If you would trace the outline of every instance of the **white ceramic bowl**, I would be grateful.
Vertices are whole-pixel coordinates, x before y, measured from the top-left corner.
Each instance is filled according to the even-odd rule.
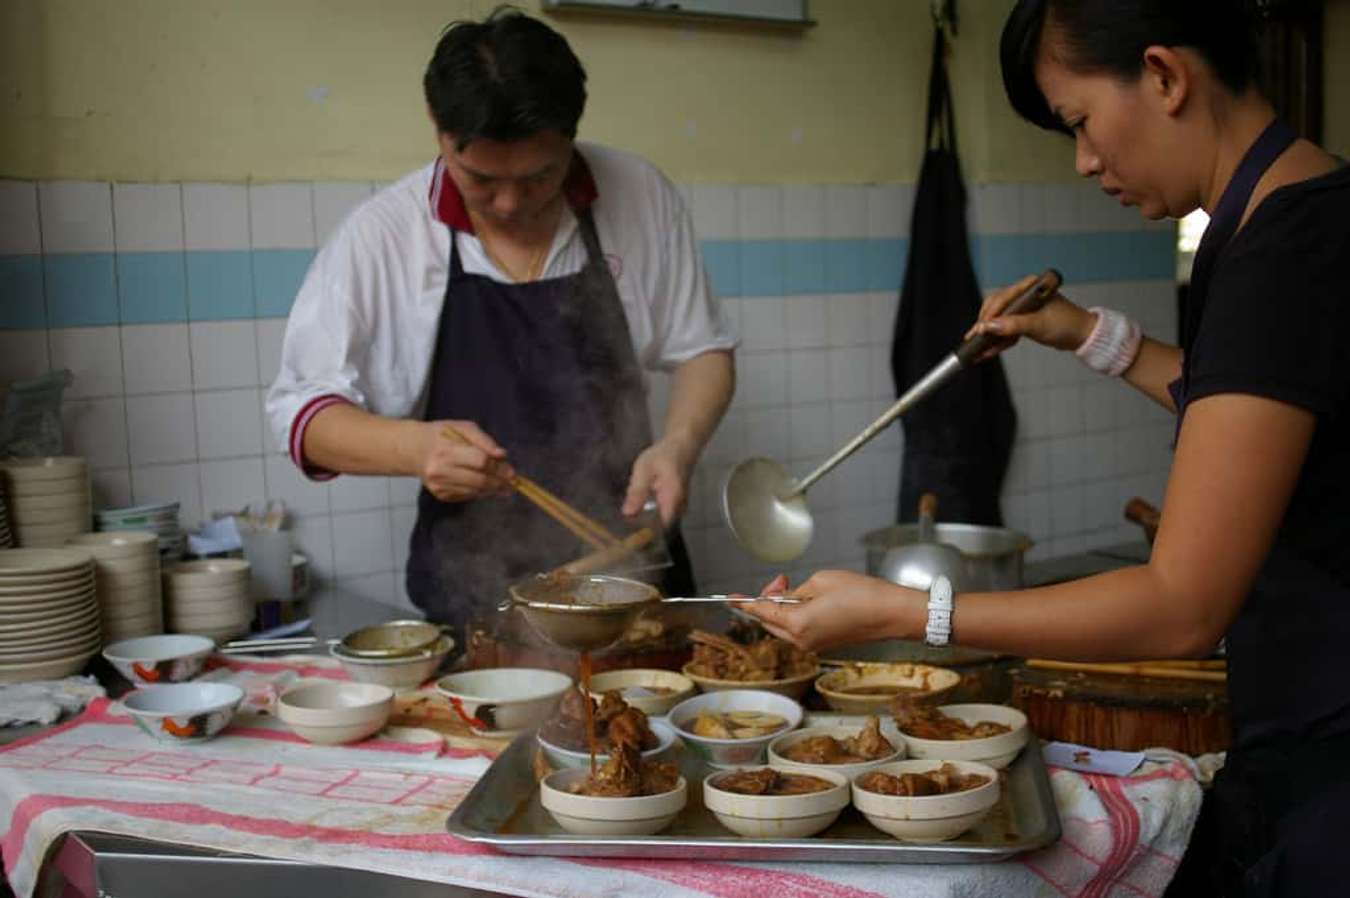
[[[970,724],[986,721],[1005,724],[1013,728],[1009,732],[985,738],[962,740],[937,740],[917,738],[901,731],[906,740],[909,756],[916,759],[938,759],[976,761],[998,769],[1006,767],[1029,741],[1030,732],[1025,714],[1009,706],[992,704],[955,704],[938,707],[941,712]]]
[[[846,693],[845,689],[875,687],[905,687],[922,691],[914,697],[928,703],[933,703],[959,685],[962,676],[955,671],[923,664],[904,662],[860,662],[826,672],[815,681],[816,689],[833,709],[842,713],[887,715],[894,695],[863,695]]]
[[[856,736],[861,731],[861,726],[820,726],[793,730],[776,738],[768,745],[768,759],[770,766],[805,773],[814,773],[821,770],[835,771],[849,778],[905,757],[906,752],[905,741],[894,728],[883,722],[881,733],[895,747],[891,753],[881,758],[855,763],[821,765],[790,760],[781,753],[805,739],[820,736],[827,736],[842,740]]]
[[[605,691],[620,690],[626,703],[652,717],[664,715],[680,702],[692,696],[696,690],[694,682],[684,675],[669,670],[653,669],[624,669],[608,671],[592,675],[590,682],[592,695],[598,697]],[[651,692],[652,688],[671,690],[666,694]]]
[[[108,562],[118,559],[140,561],[156,555],[158,538],[154,533],[146,531],[126,531],[99,532],[79,534],[70,538],[68,545],[88,551],[100,562]]]
[[[683,667],[681,673],[697,685],[700,690],[706,693],[736,690],[756,690],[774,693],[796,700],[802,699],[809,691],[813,682],[820,674],[819,664],[807,672],[793,677],[774,680],[756,681],[746,681],[726,680],[703,676],[692,671],[691,666],[695,663],[691,661]]]
[[[999,773],[990,766],[970,761],[928,759],[922,760],[911,759],[884,765],[875,771],[893,775],[934,770],[949,762],[963,774],[977,774],[987,777],[990,781],[976,788],[946,795],[922,796],[892,796],[871,792],[860,788],[855,777],[852,784],[853,803],[875,827],[901,840],[932,843],[954,838],[979,823],[997,803],[1000,795]]]
[[[832,788],[818,792],[788,796],[748,795],[722,790],[716,784],[727,772],[720,771],[709,775],[703,783],[704,804],[727,829],[743,837],[789,839],[810,837],[829,827],[850,800],[849,779],[836,771],[821,769],[806,772],[834,784]],[[792,773],[804,772],[783,770]]]
[[[475,732],[506,734],[532,727],[548,717],[565,691],[572,686],[571,678],[556,671],[530,668],[494,668],[466,671],[446,676],[437,681],[436,690],[449,699],[452,708]]]
[[[768,744],[783,733],[797,728],[802,721],[803,709],[796,701],[776,693],[757,690],[729,690],[706,693],[689,698],[672,709],[668,718],[682,739],[699,758],[714,767],[734,767],[755,765],[763,761]],[[760,737],[748,739],[713,739],[693,734],[691,728],[696,718],[702,713],[723,713],[731,711],[751,711],[775,714],[784,718],[787,722],[783,729]]]
[[[338,659],[348,674],[356,681],[379,684],[400,691],[416,689],[432,677],[454,645],[454,641],[449,635],[443,635],[433,648],[413,656],[382,659],[372,659],[352,657],[344,652],[340,645],[334,645],[329,649],[332,656]]]
[[[122,703],[141,729],[159,740],[168,742],[197,741],[213,738],[230,722],[244,697],[244,691],[236,685],[221,683],[177,683],[147,686],[124,696]]]
[[[674,821],[687,802],[687,783],[681,775],[674,790],[659,795],[624,798],[581,796],[568,791],[570,786],[587,778],[588,769],[566,769],[552,773],[540,782],[540,802],[564,830],[579,835],[616,836],[651,835],[664,829]]]
[[[541,734],[536,737],[541,750],[551,766],[556,769],[583,768],[589,769],[590,759],[589,751],[585,750],[575,751],[549,742]],[[676,738],[676,731],[666,722],[659,719],[649,719],[649,726],[658,740],[657,746],[640,753],[645,760],[653,761],[663,759],[673,748]],[[605,763],[610,758],[607,751],[598,751],[596,757],[597,765]]]
[[[386,686],[368,683],[336,682],[310,682],[297,685],[280,694],[276,706],[277,716],[302,738],[317,744],[342,744],[360,741],[378,732],[388,720],[393,708],[393,690]]]
[[[177,587],[188,589],[216,586],[241,580],[247,582],[250,575],[250,566],[247,561],[240,559],[226,559],[222,558],[181,562],[165,569],[164,574],[166,581]]]
[[[138,684],[183,682],[196,676],[215,647],[213,640],[197,636],[183,635],[158,635],[120,641],[106,647],[102,654],[127,680]]]

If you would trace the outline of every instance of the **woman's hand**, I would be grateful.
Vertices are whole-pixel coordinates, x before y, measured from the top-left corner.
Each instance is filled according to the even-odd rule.
[[[1013,346],[1023,335],[1042,345],[1065,351],[1077,350],[1087,339],[1096,323],[1096,316],[1056,293],[1040,310],[1030,314],[1002,315],[1010,303],[1035,283],[1037,275],[1030,275],[1017,282],[995,291],[983,302],[977,322],[966,334],[967,338],[980,334],[988,334],[998,339],[994,348],[982,355],[981,362]]]
[[[472,421],[446,421],[416,422],[420,429],[418,435],[419,477],[428,491],[439,500],[445,502],[461,502],[510,492],[514,472],[506,461],[506,451]],[[458,440],[444,432],[448,424],[463,438]]]
[[[898,586],[883,580],[845,571],[831,570],[819,572],[790,592],[795,596],[809,600],[799,605],[781,605],[770,603],[746,603],[738,607],[762,622],[769,632],[806,650],[815,651],[839,646],[888,638],[915,638],[924,631],[927,597],[924,593]],[[780,575],[764,587],[762,595],[781,595],[788,592],[788,580]]]

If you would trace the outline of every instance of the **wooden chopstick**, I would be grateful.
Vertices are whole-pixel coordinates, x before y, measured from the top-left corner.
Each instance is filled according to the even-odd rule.
[[[534,504],[580,539],[595,549],[599,550],[620,545],[620,540],[601,524],[585,515],[534,481],[518,473],[507,481],[515,491]],[[452,426],[447,424],[442,427],[443,436],[469,446],[469,441]]]
[[[1224,683],[1227,679],[1225,670],[1197,669],[1145,662],[1095,663],[1067,662],[1041,659],[1027,659],[1025,663],[1027,667],[1045,669],[1133,676],[1198,680]]]
[[[655,535],[651,529],[644,527],[630,534],[621,541],[558,567],[549,573],[576,576],[601,571],[644,547],[654,539]]]

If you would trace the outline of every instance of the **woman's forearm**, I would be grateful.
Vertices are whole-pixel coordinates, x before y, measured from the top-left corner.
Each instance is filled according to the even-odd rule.
[[[1139,352],[1131,366],[1123,375],[1124,380],[1144,394],[1170,411],[1176,412],[1175,404],[1167,388],[1169,384],[1182,374],[1182,353],[1179,348],[1145,337],[1141,344]]]

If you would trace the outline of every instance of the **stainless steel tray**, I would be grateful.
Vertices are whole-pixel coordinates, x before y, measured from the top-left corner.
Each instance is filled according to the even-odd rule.
[[[1044,763],[1034,740],[1005,771],[999,804],[978,826],[954,840],[937,844],[904,844],[874,828],[853,806],[846,807],[835,824],[817,836],[804,839],[756,839],[739,837],[726,831],[702,803],[702,781],[711,769],[684,751],[680,765],[689,784],[689,803],[668,829],[654,836],[609,837],[572,835],[561,829],[541,806],[532,764],[537,744],[533,732],[520,735],[496,760],[447,821],[448,832],[460,838],[489,845],[510,854],[604,857],[902,863],[972,863],[997,861],[1055,842],[1062,831]],[[863,719],[821,715],[813,723],[856,721]]]

